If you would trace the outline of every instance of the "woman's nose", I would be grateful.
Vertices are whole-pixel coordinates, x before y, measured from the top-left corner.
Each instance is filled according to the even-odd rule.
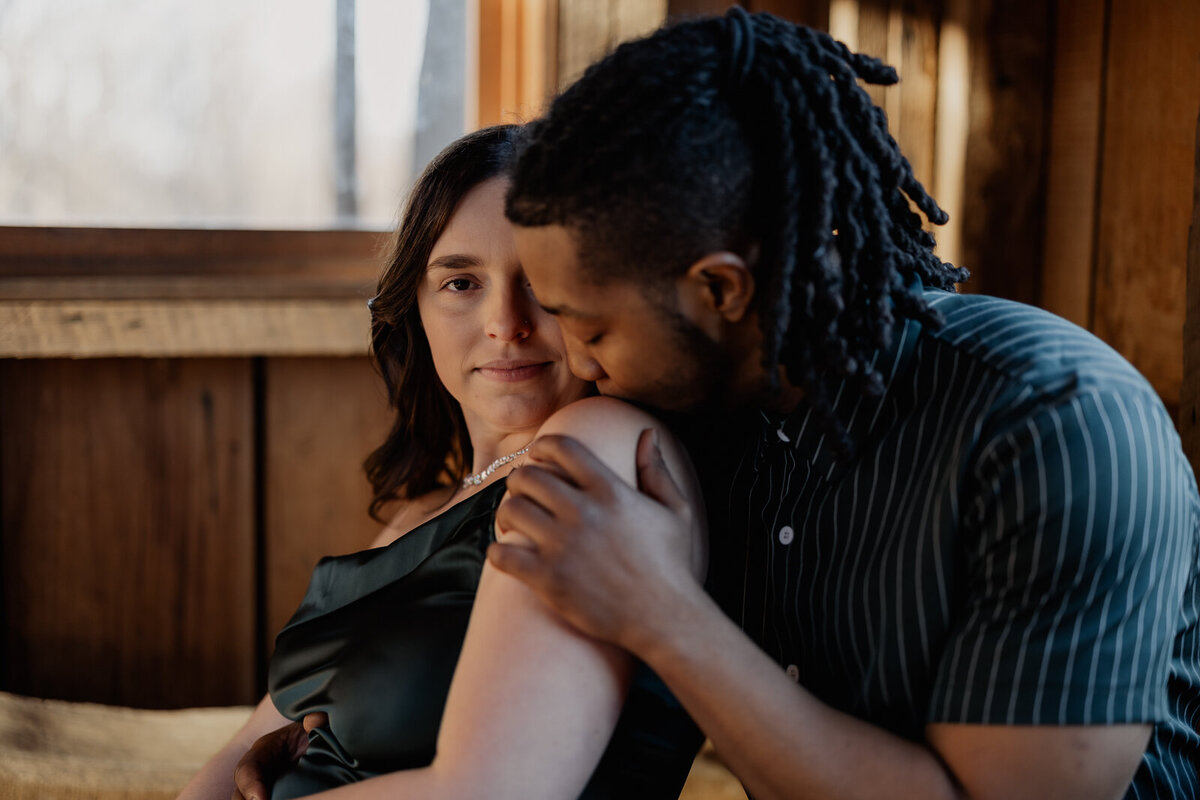
[[[535,327],[533,310],[528,302],[524,302],[514,293],[500,293],[493,298],[494,302],[489,304],[488,317],[486,324],[486,332],[489,337],[503,341],[522,341],[531,335]]]

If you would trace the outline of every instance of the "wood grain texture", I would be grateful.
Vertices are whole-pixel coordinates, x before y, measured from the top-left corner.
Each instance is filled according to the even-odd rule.
[[[1186,281],[1187,230],[1192,214],[1191,177],[1193,173],[1195,118],[1200,91],[1200,3],[1164,3],[1149,14],[1144,5],[1130,0],[1112,0],[1104,113],[1093,330],[1125,356],[1148,378],[1168,406],[1179,404],[1182,374]]]
[[[933,177],[933,196],[949,217],[949,222],[938,230],[935,253],[944,260],[962,265],[965,200],[964,196],[967,155],[970,132],[969,109],[971,102],[970,76],[972,55],[969,34],[971,8],[969,0],[944,0],[939,31],[939,43]]]
[[[642,37],[651,33],[665,21],[668,10],[668,0],[610,0],[610,28],[608,50],[612,50],[623,41]]]
[[[1051,6],[1034,0],[1003,2],[990,0],[972,3],[968,31],[970,46],[970,79],[969,124],[963,188],[961,263],[973,271],[970,290],[1036,305],[1041,284],[1040,269],[1044,218],[1045,144],[1047,138],[1051,39]]]
[[[477,116],[479,126],[525,122],[540,115],[554,89],[555,61],[557,54],[555,11],[551,0],[481,0],[479,5],[478,44]]]
[[[721,14],[734,3],[729,0],[669,0],[667,7],[667,14],[669,18],[674,18]]]
[[[828,31],[832,37],[843,43],[852,51],[858,51],[858,0],[830,0],[828,13],[829,17]]]
[[[889,50],[889,28],[892,3],[887,0],[857,0],[857,36],[856,51],[893,63]],[[888,87],[872,85],[863,85],[873,102],[887,111],[887,99]],[[896,118],[889,114],[889,124],[894,136],[896,132]]]
[[[542,115],[555,92],[557,63],[557,3],[550,0],[524,0],[519,18],[521,44],[520,81],[519,95],[522,113],[526,115],[524,122]]]
[[[357,355],[366,353],[370,314],[363,300],[245,300],[199,301],[174,299],[170,300],[0,300],[0,357],[35,358],[92,358],[130,356]]]
[[[115,274],[106,276],[0,277],[0,300],[207,300],[352,299],[363,304],[373,293],[374,283],[354,278],[311,276],[191,275],[172,276]]]
[[[838,8],[839,27],[854,25],[849,38],[855,42],[853,49],[877,57],[896,68],[900,79],[899,83],[888,87],[870,85],[865,87],[875,103],[885,110],[891,133],[912,165],[916,178],[932,192],[933,187],[938,85],[938,70],[940,3],[936,0],[861,0],[853,5],[841,4]]]
[[[1047,177],[1045,237],[1041,294],[1043,307],[1087,329],[1091,326],[1093,277],[1095,269],[1096,204],[1098,181],[1098,156],[1101,137],[1101,96],[1104,74],[1104,42],[1107,12],[1105,0],[1060,0],[1057,6],[1051,121]]]
[[[271,652],[275,635],[293,613],[302,598],[315,562],[324,555],[357,551],[368,546],[382,526],[370,519],[366,511],[372,495],[361,464],[367,455],[382,442],[392,422],[382,382],[366,357],[358,358],[271,358],[265,364],[263,488],[266,598],[265,652]]]
[[[751,12],[766,12],[822,30],[829,30],[830,0],[743,0],[739,5]],[[666,13],[669,18],[722,14],[735,3],[730,0],[671,0],[667,3]]]
[[[1184,331],[1183,350],[1184,360],[1180,407],[1178,422],[1185,451],[1194,471],[1200,472],[1200,368],[1200,111],[1196,123],[1192,205],[1192,215],[1188,238],[1186,315]]]
[[[623,41],[649,34],[664,22],[669,12],[668,0],[559,0],[557,16],[558,23],[557,76],[560,90],[575,81],[591,63],[601,58]],[[700,10],[698,4],[687,4],[695,10]]]
[[[476,83],[476,123],[479,128],[502,123],[505,99],[504,72],[502,65],[505,59],[512,57],[508,51],[515,45],[505,37],[504,18],[505,0],[478,0],[478,29]]]
[[[0,227],[0,278],[137,275],[184,276],[212,276],[285,275],[300,282],[309,276],[357,280],[372,285],[378,274],[378,253],[387,235],[362,231],[282,231]]]
[[[915,177],[929,190],[933,188],[935,147],[940,0],[904,0],[899,4],[900,12],[898,38],[899,52],[895,54],[890,48],[888,56],[899,72],[900,82],[894,90],[898,98],[895,111],[889,110],[889,118],[897,121],[897,142],[912,166]]]
[[[558,51],[557,72],[560,90],[574,82],[591,63],[606,54],[610,46],[610,10],[611,0],[559,0],[558,17]]]
[[[767,12],[821,30],[828,30],[829,24],[829,0],[747,0],[744,4],[747,9],[754,12]]]
[[[254,700],[254,573],[251,385],[249,360],[0,361],[0,513],[4,628],[3,689],[23,694],[151,707],[245,703]]]

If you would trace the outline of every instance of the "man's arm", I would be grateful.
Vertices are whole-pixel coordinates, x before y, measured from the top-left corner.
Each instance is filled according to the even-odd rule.
[[[579,443],[560,438],[539,440],[531,454],[536,460],[556,465],[554,471],[529,467],[509,478],[509,495],[497,513],[498,524],[524,532],[536,549],[517,550],[494,544],[489,556],[495,566],[519,578],[586,633],[619,644],[644,660],[667,683],[750,791],[760,797],[922,798],[1051,796],[1066,798],[1121,797],[1146,745],[1148,725],[1078,727],[930,726],[926,743],[914,743],[831,708],[796,684],[726,617],[682,566],[680,543],[694,523],[653,444],[644,436],[639,448],[640,493],[617,484]]]
[[[675,631],[661,630],[640,654],[660,675],[714,743],[720,755],[755,797],[920,798],[1003,798],[1026,797],[1083,798],[1122,798],[1147,742],[1149,726],[1035,727],[1030,726],[930,725],[925,744],[914,743],[825,705],[796,684],[705,596],[693,597],[673,610]]]

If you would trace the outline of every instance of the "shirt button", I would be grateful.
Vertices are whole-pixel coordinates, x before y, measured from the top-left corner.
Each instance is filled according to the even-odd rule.
[[[794,664],[791,664],[786,667],[786,673],[789,678],[798,683],[799,677],[799,670],[798,666]]]
[[[778,537],[781,544],[788,545],[794,540],[794,529],[790,526],[784,526],[779,530]]]

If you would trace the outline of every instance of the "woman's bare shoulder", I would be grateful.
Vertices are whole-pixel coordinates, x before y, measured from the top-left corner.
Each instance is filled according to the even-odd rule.
[[[609,435],[614,432],[629,430],[641,431],[648,427],[658,427],[662,424],[650,414],[622,400],[604,396],[593,396],[578,400],[558,410],[542,424],[539,435],[550,433],[576,436]]]
[[[579,441],[628,482],[636,484],[636,449],[639,438],[643,431],[652,428],[657,430],[661,441],[674,449],[671,435],[662,423],[650,414],[628,403],[611,397],[596,396],[579,400],[557,411],[542,424],[538,436],[551,434],[569,436]]]

